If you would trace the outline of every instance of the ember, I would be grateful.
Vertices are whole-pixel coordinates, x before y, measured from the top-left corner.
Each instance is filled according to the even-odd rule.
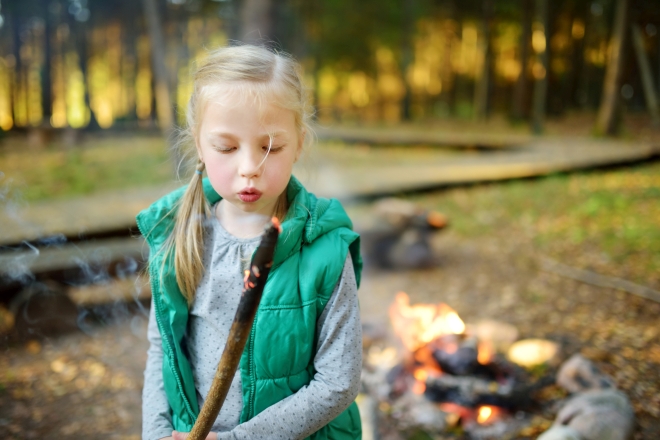
[[[493,414],[493,407],[489,406],[483,406],[478,409],[478,411],[477,422],[481,424],[485,423],[490,419]]]

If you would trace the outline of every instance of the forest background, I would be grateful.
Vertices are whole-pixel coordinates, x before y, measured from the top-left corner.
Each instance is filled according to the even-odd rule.
[[[301,63],[318,125],[333,130],[359,130],[386,138],[392,133],[435,134],[465,141],[459,145],[353,143],[321,138],[322,164],[336,170],[353,167],[378,170],[378,163],[402,165],[398,173],[417,172],[405,162],[443,164],[443,160],[480,160],[496,167],[498,155],[517,151],[518,141],[559,143],[578,152],[592,144],[660,146],[658,100],[660,88],[660,8],[657,0],[221,0],[0,0],[0,216],[5,215],[0,231],[13,231],[16,236],[2,249],[8,261],[22,263],[15,255],[25,252],[29,262],[38,260],[18,226],[32,226],[26,213],[38,211],[40,224],[74,226],[91,213],[100,225],[116,211],[145,208],[139,194],[173,188],[175,158],[165,142],[185,120],[192,65],[209,49],[239,41],[258,43],[291,53]],[[410,292],[413,303],[447,301],[467,321],[493,318],[515,325],[525,337],[553,339],[596,360],[631,400],[637,420],[635,439],[655,439],[660,428],[660,303],[620,291],[591,285],[541,270],[543,258],[660,291],[660,163],[655,156],[634,164],[524,179],[400,194],[425,209],[443,212],[451,226],[432,240],[441,263],[427,271],[367,271],[360,293],[363,322],[386,323],[387,306],[398,290]],[[139,301],[144,281],[133,272],[117,280],[105,273],[82,282],[42,283],[46,290],[35,304],[45,317],[36,331],[19,313],[11,314],[7,298],[0,302],[0,431],[12,438],[82,437],[99,435],[140,438],[142,375],[146,358],[146,311]],[[78,257],[86,231],[44,237],[39,246]],[[373,218],[371,203],[347,206],[353,219]],[[108,230],[88,241],[103,253]],[[543,417],[539,432],[551,424],[555,415]],[[480,149],[471,137],[494,143]],[[135,238],[125,236],[123,246],[135,245]],[[603,136],[617,136],[628,142],[611,142]]]
[[[529,122],[535,132],[542,132],[546,116],[563,116],[578,112],[600,112],[594,134],[617,134],[622,111],[649,111],[657,122],[657,91],[660,87],[660,11],[655,0],[503,0],[447,0],[312,1],[290,0],[113,0],[0,0],[0,128],[4,131],[34,128],[137,129],[159,127],[166,131],[183,122],[190,89],[190,68],[207,50],[236,40],[263,43],[292,54],[302,63],[319,122],[374,123],[420,122],[448,118],[483,120],[497,113],[515,122]]]

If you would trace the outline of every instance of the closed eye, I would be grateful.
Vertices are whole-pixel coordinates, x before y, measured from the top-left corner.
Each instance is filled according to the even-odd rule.
[[[219,152],[222,153],[230,153],[236,150],[237,149],[236,147],[228,146],[214,146],[214,149]]]
[[[284,146],[277,146],[273,145],[270,149],[270,153],[276,153],[284,149]],[[266,152],[269,150],[269,146],[267,145],[266,145],[262,147],[262,149],[265,153]]]

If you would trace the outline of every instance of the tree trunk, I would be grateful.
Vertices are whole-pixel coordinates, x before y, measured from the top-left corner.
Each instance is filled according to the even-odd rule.
[[[270,45],[273,37],[273,16],[274,8],[271,0],[243,0],[243,4],[240,12],[241,28],[241,34],[244,41],[248,43]]]
[[[657,82],[657,90],[660,91],[660,44],[656,44],[657,48],[658,69]]]
[[[165,58],[165,43],[157,0],[142,0],[147,23],[151,48],[152,60],[152,69],[154,78],[155,88],[156,112],[159,128],[168,142],[174,127],[174,121],[172,101],[170,95],[168,75]]]
[[[532,12],[532,0],[522,0],[522,9],[523,13],[522,22],[522,29],[520,41],[520,48],[521,70],[516,82],[514,90],[512,112],[512,119],[515,121],[522,121],[525,117],[525,110],[527,98],[528,79],[527,75],[528,73],[527,69],[530,49]]]
[[[639,26],[636,23],[632,25],[632,35],[634,47],[642,81],[646,104],[652,119],[653,126],[657,126],[660,122],[660,118],[658,106],[658,100],[654,84],[648,56],[645,50],[644,42],[642,32]]]
[[[49,0],[42,0],[42,5],[44,13],[45,22],[44,35],[44,62],[42,68],[41,82],[42,90],[42,123],[44,127],[51,127],[52,105],[52,83],[51,74],[52,68],[51,64],[52,52],[53,30],[52,21],[52,14],[49,10]]]
[[[23,65],[20,54],[21,45],[20,34],[20,27],[21,25],[19,16],[15,12],[9,15],[11,24],[12,34],[12,41],[13,45],[12,50],[14,57],[15,64],[14,66],[12,90],[12,106],[14,127],[18,126],[21,121],[19,106],[26,105],[25,102],[18,102],[21,97],[21,92],[24,85],[24,78]]]
[[[489,102],[489,94],[491,75],[492,54],[491,39],[491,24],[493,9],[493,4],[492,0],[483,0],[483,19],[482,28],[483,38],[479,46],[483,56],[483,64],[480,74],[476,79],[474,99],[474,111],[473,115],[475,120],[483,120],[487,117]]]
[[[623,48],[625,43],[628,9],[628,0],[617,0],[616,5],[613,32],[610,43],[610,50],[603,88],[602,97],[596,124],[596,132],[601,134],[612,135],[616,132],[616,114],[619,101],[619,91],[624,58]]]
[[[570,78],[567,85],[567,92],[564,98],[571,107],[581,107],[582,104],[578,95],[581,91],[580,86],[581,86],[580,81],[584,67],[584,45],[586,33],[587,20],[584,20],[584,33],[580,36],[581,34],[573,35],[573,42],[571,50],[571,55]],[[584,15],[579,13],[574,17],[581,17]]]
[[[456,95],[452,92],[455,88],[455,74],[452,65],[452,47],[456,39],[456,29],[454,23],[458,23],[456,7],[454,0],[445,1],[446,19],[444,26],[444,42],[441,72],[441,97],[448,110],[453,105],[452,100]]]
[[[412,0],[403,0],[402,7],[403,12],[401,15],[402,21],[401,58],[401,70],[405,90],[403,98],[401,101],[401,119],[408,122],[411,118],[411,113],[412,93],[410,83],[407,76],[409,68],[413,60],[413,50],[412,43],[413,21]]]
[[[78,55],[78,64],[82,75],[84,95],[83,98],[85,107],[89,112],[89,120],[86,127],[81,127],[90,130],[94,130],[101,129],[96,119],[95,114],[91,109],[90,102],[89,87],[88,64],[88,43],[89,37],[87,34],[87,22],[80,22],[76,21],[72,14],[66,13],[67,19],[67,23],[71,32],[69,38],[69,46],[68,50],[73,51]]]
[[[545,41],[542,47],[537,47],[537,61],[533,70],[535,80],[533,93],[532,114],[532,130],[536,135],[542,132],[546,113],[546,109],[548,82],[548,33],[549,29],[548,10],[548,0],[536,0],[535,3],[536,26],[543,31]]]

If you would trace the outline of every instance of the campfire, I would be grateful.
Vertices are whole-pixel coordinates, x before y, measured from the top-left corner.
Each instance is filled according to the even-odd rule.
[[[390,413],[403,424],[402,428],[417,428],[438,432],[458,426],[475,438],[497,438],[510,430],[520,418],[520,411],[534,407],[533,393],[554,382],[554,377],[534,381],[525,370],[498,353],[492,339],[479,338],[477,330],[465,324],[456,311],[446,304],[411,304],[407,293],[399,292],[389,310],[391,324],[401,346],[399,350],[389,346],[372,346],[367,350],[363,379],[367,393],[378,401],[380,409]]]

